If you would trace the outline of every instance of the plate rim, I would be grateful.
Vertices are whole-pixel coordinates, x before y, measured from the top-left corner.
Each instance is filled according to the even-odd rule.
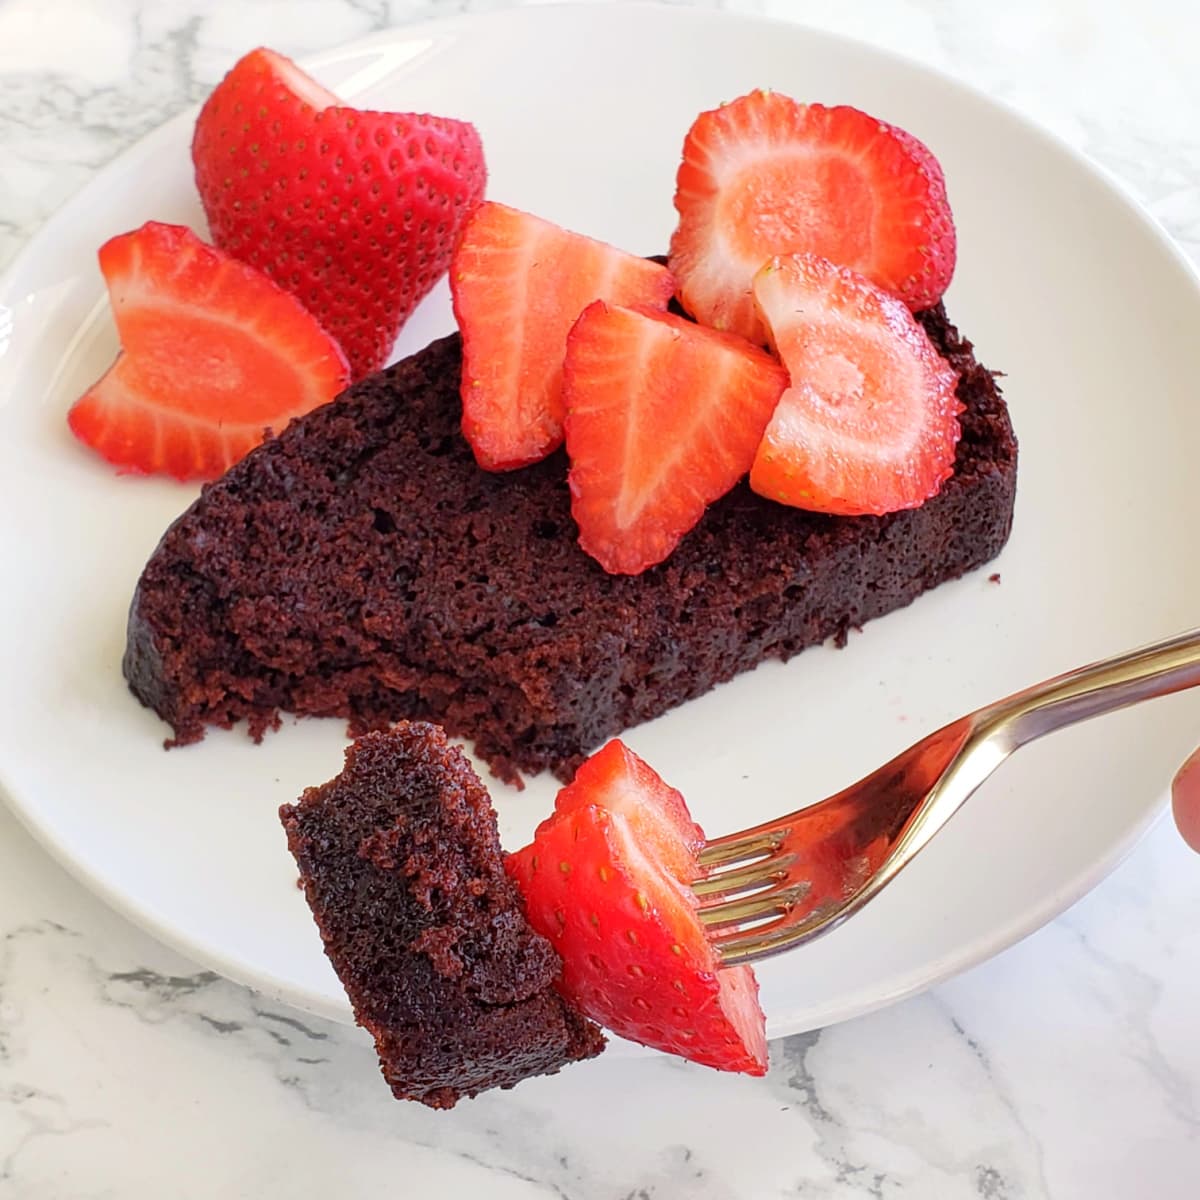
[[[718,9],[682,7],[657,0],[586,0],[570,3],[541,2],[476,13],[463,12],[403,23],[297,58],[301,66],[316,71],[362,49],[480,25],[578,19],[578,13],[598,14],[605,20],[621,21],[640,10],[653,10],[671,21],[764,28],[881,57],[986,104],[1086,173],[1093,182],[1116,196],[1200,296],[1200,270],[1128,182],[1054,130],[1009,102],[942,68],[900,51],[798,20]],[[796,1020],[783,1013],[768,1023],[772,1039],[850,1019],[910,997],[978,965],[1020,942],[1066,911],[1108,876],[1137,846],[1165,814],[1169,796],[1162,790],[1120,839],[1113,842],[1106,853],[1044,895],[1040,902],[947,958],[912,971],[888,991],[851,997],[829,1016]],[[187,958],[269,998],[343,1024],[353,1021],[348,1002],[333,1009],[320,994],[260,973],[163,920],[95,873],[87,861],[71,855],[8,781],[5,764],[0,761],[0,798],[39,845],[70,875],[122,917]],[[33,267],[45,243],[84,206],[90,193],[128,170],[129,161],[172,139],[177,128],[193,120],[203,101],[188,105],[124,147],[77,188],[26,239],[0,274],[0,308],[9,300],[19,276]]]

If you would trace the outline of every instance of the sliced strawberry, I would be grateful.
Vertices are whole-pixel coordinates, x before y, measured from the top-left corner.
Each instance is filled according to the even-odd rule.
[[[678,849],[695,835],[685,805],[643,762],[615,741],[600,752],[601,764],[590,772],[586,763],[553,815],[539,827],[531,844],[507,859],[508,869],[525,896],[530,924],[552,942],[564,962],[560,990],[582,1011],[621,1036],[720,1069],[762,1075],[766,1067],[765,1019],[757,998],[757,984],[750,966],[722,968],[700,922],[695,898],[685,881],[699,874],[695,845],[680,862]],[[668,866],[659,852],[663,847],[675,866]]]
[[[950,282],[956,259],[955,232],[940,165],[925,145],[908,133],[848,106],[804,105],[778,93],[756,91],[698,117],[686,136],[674,200],[680,220],[671,242],[670,265],[679,282],[682,303],[700,322],[741,334],[759,343],[764,340],[750,292],[751,279],[769,256],[794,252],[811,252],[859,271],[918,311],[937,302]]]
[[[682,795],[668,784],[643,760],[626,747],[619,739],[613,739],[580,766],[571,783],[560,790],[556,799],[555,810],[559,815],[593,804],[624,817],[638,843],[682,883],[691,883],[696,876],[697,856],[704,843],[703,833],[691,817]]]
[[[568,337],[565,367],[566,432],[573,514],[580,530],[579,544],[610,573],[636,574],[666,558],[712,502],[729,490],[746,471],[788,377],[778,363],[743,339],[704,328],[670,314],[616,307],[598,301],[585,310]]]
[[[847,515],[878,514],[915,507],[936,494],[951,473],[961,429],[956,415],[963,409],[956,396],[957,375],[941,357],[903,303],[853,271],[809,254],[773,258],[753,279],[754,297],[775,347],[790,373],[792,384],[783,395],[756,454],[750,476],[751,487],[763,496],[802,508]]]
[[[482,197],[487,175],[478,132],[467,122],[427,115],[366,111],[347,107],[283,56],[260,47],[241,59],[211,94],[196,120],[192,150],[197,185],[216,245],[260,269],[298,297],[343,346],[357,379],[385,364],[404,320],[445,271],[463,222]]]
[[[482,203],[468,222],[450,268],[454,308],[463,339],[463,431],[481,466],[492,471],[516,468],[544,458],[563,441],[562,369],[568,331],[585,306],[596,300],[665,309],[676,286],[667,268],[502,204]]]
[[[180,479],[216,478],[270,433],[280,431],[289,421],[332,399],[348,383],[348,368],[341,350],[300,303],[258,272],[207,245],[185,227],[152,222],[103,244],[98,254],[123,350],[111,368],[71,409],[67,420],[74,434],[114,464],[133,472],[170,474]]]

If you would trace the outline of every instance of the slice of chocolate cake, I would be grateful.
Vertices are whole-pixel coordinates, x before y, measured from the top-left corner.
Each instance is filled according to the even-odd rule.
[[[356,733],[404,718],[429,718],[474,741],[477,752],[506,780],[547,767],[565,779],[584,754],[606,738],[700,694],[768,658],[785,658],[889,611],[993,558],[1010,534],[1018,450],[996,382],[938,307],[919,317],[939,350],[959,373],[963,433],[953,474],[939,495],[917,509],[879,517],[833,517],[789,508],[754,495],[744,483],[716,503],[663,564],[635,577],[608,575],[576,545],[563,453],[520,471],[492,475],[479,469],[459,431],[460,340],[452,336],[354,387],[250,454],[216,483],[168,530],[141,577],[132,603],[124,670],[134,693],[172,725],[180,744],[245,718],[256,739],[285,712],[346,717]]]
[[[556,1072],[562,1065],[599,1054],[605,1040],[598,1028],[567,1005],[552,988],[561,966],[551,945],[528,926],[519,893],[504,871],[495,818],[487,793],[462,753],[434,725],[402,723],[389,733],[371,733],[347,749],[344,772],[324,786],[307,790],[297,804],[282,807],[280,816],[327,953],[350,998],[358,1021],[374,1036],[382,1070],[395,1096],[443,1109],[490,1087],[510,1087],[529,1076]]]

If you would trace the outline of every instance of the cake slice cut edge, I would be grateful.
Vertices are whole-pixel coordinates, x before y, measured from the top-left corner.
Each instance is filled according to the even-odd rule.
[[[358,1023],[373,1036],[383,1074],[396,1097],[443,1109],[490,1088],[509,1088],[527,1077],[555,1073],[566,1064],[596,1056],[606,1044],[600,1029],[561,998],[554,986],[562,965],[549,943],[529,926],[519,892],[505,872],[494,811],[485,788],[461,751],[434,724],[402,722],[389,732],[370,733],[347,748],[344,770],[326,785],[307,789],[297,803],[281,807],[280,818],[327,955],[350,999]]]

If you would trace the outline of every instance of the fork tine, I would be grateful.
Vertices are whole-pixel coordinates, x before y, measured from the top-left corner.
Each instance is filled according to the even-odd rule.
[[[797,922],[784,913],[774,920],[760,923],[749,929],[712,929],[707,935],[720,958],[723,966],[732,966],[747,962],[754,962],[786,948],[801,944],[833,924],[840,910],[838,904],[824,904],[816,907]]]
[[[733,900],[700,909],[698,913],[701,922],[707,927],[738,925],[757,920],[774,913],[781,917],[785,916],[812,891],[809,881],[796,881],[772,887],[742,900]]]
[[[726,837],[709,841],[700,852],[699,859],[702,866],[711,867],[744,859],[764,857],[778,850],[785,838],[787,830],[771,830],[730,835]]]
[[[706,903],[715,903],[718,898],[755,887],[764,886],[777,882],[786,877],[787,870],[796,859],[794,852],[774,855],[759,859],[740,867],[735,867],[703,876],[692,883],[691,890]]]
[[[777,913],[774,920],[757,922],[751,929],[722,927],[715,925],[709,928],[707,935],[709,942],[720,951],[723,960],[727,960],[728,955],[735,952],[744,943],[757,942],[783,927],[792,927],[786,920],[786,914]]]

